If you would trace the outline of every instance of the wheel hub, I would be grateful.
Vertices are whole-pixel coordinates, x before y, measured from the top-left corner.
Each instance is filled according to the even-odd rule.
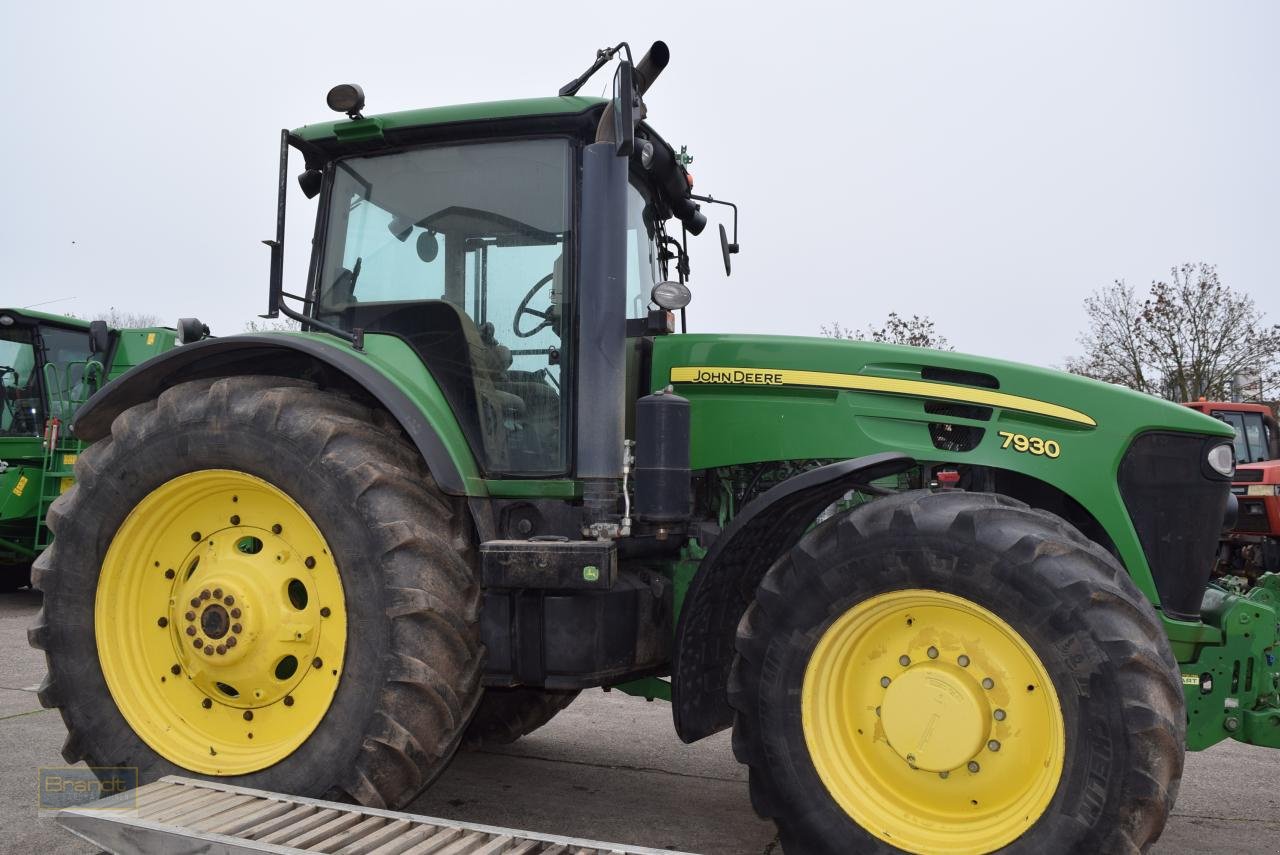
[[[883,699],[881,717],[888,744],[913,768],[935,772],[951,771],[960,767],[977,755],[987,741],[992,711],[979,685],[958,667],[935,664],[920,664],[912,666],[890,684]]]

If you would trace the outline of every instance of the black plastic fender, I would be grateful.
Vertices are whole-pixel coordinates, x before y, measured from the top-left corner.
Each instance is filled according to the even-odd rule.
[[[465,481],[437,432],[414,403],[379,371],[356,357],[348,349],[312,339],[285,335],[243,335],[225,338],[209,339],[181,346],[136,366],[95,393],[78,411],[71,428],[77,438],[89,442],[108,436],[114,418],[130,407],[154,398],[163,390],[186,380],[242,374],[273,374],[274,356],[300,355],[338,372],[372,396],[394,417],[418,449],[441,490],[452,495],[466,495]]]
[[[731,726],[734,715],[726,700],[727,681],[734,656],[736,629],[766,571],[795,544],[824,509],[854,487],[910,469],[917,461],[899,452],[884,452],[834,463],[801,473],[779,484],[750,502],[730,523],[703,560],[686,593],[678,623],[672,682],[672,706],[676,731],[684,742],[692,742]]]

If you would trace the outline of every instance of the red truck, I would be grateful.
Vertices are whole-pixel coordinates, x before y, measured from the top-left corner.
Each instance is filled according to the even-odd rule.
[[[1275,415],[1271,408],[1262,404],[1202,401],[1188,402],[1189,407],[1228,423],[1235,429],[1236,472],[1232,489],[1238,499],[1238,514],[1236,526],[1224,539],[1218,568],[1221,575],[1242,577],[1251,585],[1263,572],[1280,572],[1280,436]]]

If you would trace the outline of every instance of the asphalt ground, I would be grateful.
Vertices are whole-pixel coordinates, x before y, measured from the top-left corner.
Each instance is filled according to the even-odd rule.
[[[445,818],[713,855],[781,855],[773,826],[755,816],[749,803],[745,770],[734,761],[727,733],[687,747],[674,735],[667,705],[594,690],[585,694],[546,727],[506,748],[461,754],[433,787],[406,809],[413,812]],[[66,734],[58,713],[41,709],[34,692],[44,673],[43,655],[27,646],[26,631],[40,605],[38,593],[0,594],[0,769],[0,852],[28,853],[93,852],[94,848],[36,814],[37,767],[63,765],[59,751]],[[1225,742],[1205,752],[1188,755],[1180,797],[1155,853],[1280,853],[1280,753]]]

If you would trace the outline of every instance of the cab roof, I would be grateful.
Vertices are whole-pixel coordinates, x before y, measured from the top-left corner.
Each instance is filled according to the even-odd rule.
[[[369,115],[357,120],[343,119],[306,125],[293,131],[295,136],[310,142],[349,137],[360,138],[372,133],[430,127],[468,122],[575,115],[591,111],[606,103],[606,99],[576,96],[560,96],[526,99],[508,100],[436,107]]]
[[[82,319],[47,313],[28,309],[0,308],[0,316],[8,316],[21,320],[56,324],[62,326],[86,330],[89,328],[89,322]]]

